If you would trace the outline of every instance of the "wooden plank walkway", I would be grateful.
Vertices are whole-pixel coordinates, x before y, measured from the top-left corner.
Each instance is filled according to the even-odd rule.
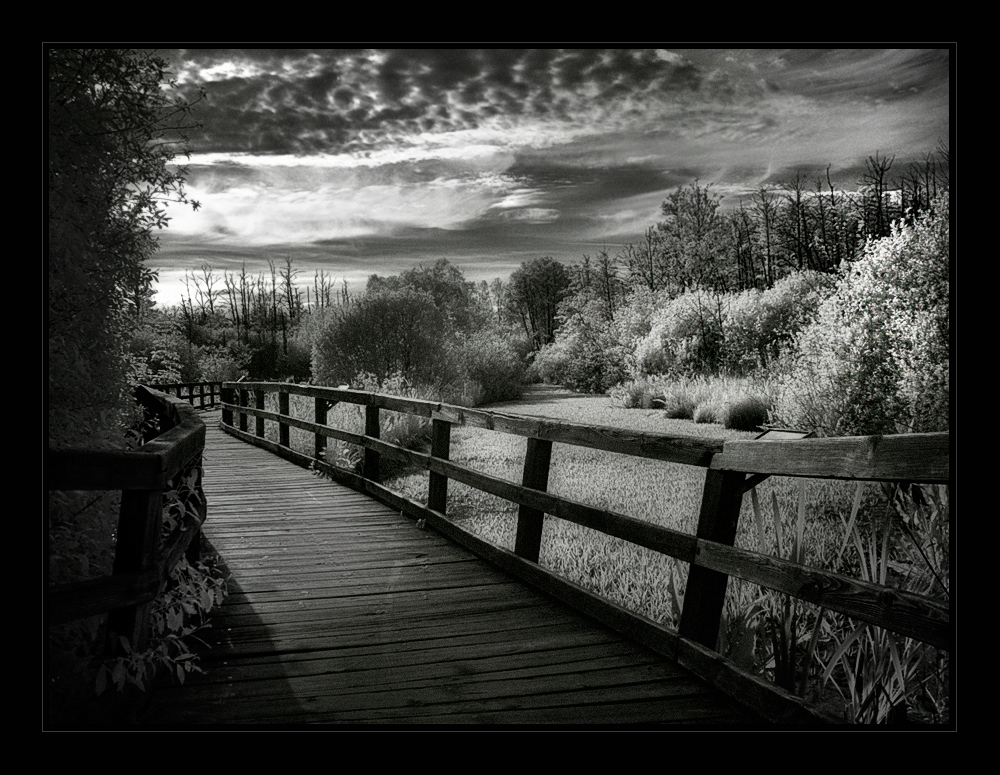
[[[204,482],[209,511],[204,534],[232,572],[231,594],[203,635],[210,646],[200,662],[206,673],[192,675],[184,685],[155,690],[142,723],[147,727],[311,724],[372,725],[670,724],[751,725],[757,722],[722,694],[668,660],[501,573],[466,550],[366,496],[322,478],[220,431],[217,412],[209,413]]]

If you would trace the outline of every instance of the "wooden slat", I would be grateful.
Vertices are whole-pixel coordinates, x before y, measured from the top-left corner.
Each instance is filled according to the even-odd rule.
[[[901,435],[767,441],[763,440],[726,440],[722,454],[715,456],[711,462],[711,469],[801,477],[933,483],[947,483],[950,478],[950,433],[930,433]]]
[[[403,724],[438,723],[564,723],[635,724],[705,723],[743,726],[760,720],[673,662],[498,572],[494,567],[430,529],[421,530],[392,504],[389,508],[212,429],[205,457],[205,486],[210,509],[205,535],[232,573],[231,594],[205,635],[211,646],[202,663],[207,672],[153,695],[147,725],[289,723]],[[353,475],[364,488],[386,489]]]

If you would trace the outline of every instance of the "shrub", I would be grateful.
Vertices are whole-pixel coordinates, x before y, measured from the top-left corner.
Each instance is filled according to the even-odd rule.
[[[724,301],[722,296],[702,290],[694,290],[670,300],[654,313],[650,332],[636,343],[634,358],[639,373],[648,375],[663,374],[685,376],[717,373],[723,361],[723,335]]]
[[[530,382],[541,382],[549,384],[562,384],[567,372],[571,356],[570,348],[566,339],[560,339],[559,341],[544,346],[538,350],[527,370],[526,380]]]
[[[775,409],[778,420],[799,427],[816,428],[830,435],[872,434],[945,430],[949,427],[949,372],[950,258],[948,200],[947,193],[932,211],[918,216],[912,226],[896,224],[890,237],[868,241],[859,260],[843,269],[834,294],[820,305],[816,320],[804,329],[798,339],[796,353],[791,356]]]
[[[792,273],[781,279],[771,288],[764,291],[749,290],[726,297],[723,326],[725,370],[731,374],[750,374],[770,367],[783,351],[791,347],[800,331],[814,319],[820,304],[832,291],[834,280],[830,275],[813,271]]]
[[[515,348],[496,328],[486,328],[472,334],[456,348],[457,366],[463,373],[463,395],[467,400],[462,402],[472,406],[520,398],[525,372],[524,361]]]
[[[609,395],[622,404],[623,408],[636,408],[641,409],[664,408],[665,404],[662,394],[657,394],[647,380],[642,379],[621,383],[610,391]]]
[[[665,394],[663,399],[665,411],[665,416],[670,419],[694,419],[694,414],[698,404],[696,400],[690,395],[681,390],[677,391],[672,391]]]
[[[444,386],[454,379],[447,350],[445,319],[430,294],[403,287],[399,290],[369,293],[337,315],[326,319],[324,330],[315,337],[313,349],[313,378],[321,384],[335,385],[348,383],[361,373],[370,373],[380,382],[398,374],[410,384]]]
[[[744,431],[759,431],[769,418],[769,407],[765,401],[756,397],[744,397],[728,405],[723,414],[723,426],[728,429]]]

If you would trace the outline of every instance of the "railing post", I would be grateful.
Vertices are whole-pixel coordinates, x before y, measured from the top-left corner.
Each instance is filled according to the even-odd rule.
[[[327,422],[328,400],[321,397],[315,397],[314,422],[319,425],[325,425]],[[314,458],[318,461],[323,459],[326,446],[326,437],[319,433],[315,433]]]
[[[711,649],[716,649],[728,580],[727,574],[692,564],[689,573],[678,631],[680,636],[694,641]],[[707,470],[696,537],[730,546],[734,544],[746,475],[742,472]]]
[[[544,513],[536,509],[522,505],[518,509],[518,520],[514,552],[520,557],[537,563],[539,557]],[[552,441],[543,439],[528,437],[522,480],[523,486],[542,491],[546,490],[551,457]]]
[[[451,423],[444,420],[432,419],[432,439],[431,456],[445,460],[449,460],[450,448],[450,437]],[[448,479],[445,475],[431,471],[429,475],[428,508],[441,513],[446,513]]]
[[[363,477],[376,483],[380,481],[379,470],[380,455],[377,451],[364,448]],[[366,405],[365,410],[365,435],[371,438],[380,439],[379,407],[374,405]]]
[[[263,390],[254,390],[255,402],[255,408],[262,410],[265,408],[265,394]],[[256,436],[262,438],[264,437],[264,426],[265,420],[261,417],[256,417],[255,428]]]
[[[279,404],[279,413],[286,416],[290,415],[289,400],[289,393],[281,390],[278,394]],[[289,438],[289,425],[285,423],[279,423],[279,444],[287,448],[290,447]]]
[[[231,404],[235,402],[235,391],[231,388],[224,388],[220,386],[220,398],[224,405],[222,411],[222,421],[224,425],[233,426],[233,410],[225,407],[225,404]]]
[[[243,389],[239,389],[239,403],[240,407],[245,407],[249,405],[249,394],[247,390]],[[239,424],[240,426],[240,430],[245,432],[248,428],[248,414],[241,412]]]
[[[200,383],[199,388],[200,408],[205,409],[205,395],[204,390],[205,386],[204,383]]]
[[[136,573],[152,569],[155,565],[162,518],[161,490],[123,490],[122,495],[113,568],[113,574]],[[153,601],[113,610],[109,613],[108,630],[127,638],[134,650],[142,650],[146,648],[149,638],[149,615]]]

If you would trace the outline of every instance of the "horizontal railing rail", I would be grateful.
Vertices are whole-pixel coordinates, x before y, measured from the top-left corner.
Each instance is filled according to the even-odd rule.
[[[172,395],[182,400],[186,400],[191,406],[195,406],[197,401],[197,408],[214,408],[220,400],[222,381],[206,381],[204,382],[155,384],[148,386],[152,389]]]
[[[316,386],[256,382],[223,384],[223,427],[230,433],[299,464],[328,472],[332,477],[428,523],[507,570],[543,588],[661,652],[672,655],[704,675],[716,675],[725,661],[715,652],[729,576],[737,577],[949,651],[954,646],[948,606],[937,599],[734,547],[743,494],[769,475],[940,484],[950,480],[950,442],[948,433],[783,441],[753,440],[719,441],[661,433],[647,433],[460,407],[428,401]],[[690,567],[680,622],[676,632],[616,606],[537,565],[545,513],[687,562]],[[553,442],[702,467],[706,476],[697,531],[695,536],[545,492]],[[493,546],[447,518],[447,481],[454,480],[520,505],[514,552]],[[526,440],[522,483],[515,483],[449,460],[451,426],[462,425],[523,436]],[[431,452],[415,452],[381,440],[379,413],[381,409],[427,417],[432,423]],[[379,482],[379,461],[382,456],[430,471],[427,507],[388,489]],[[323,455],[328,437],[362,447],[365,453],[361,474],[330,464]],[[364,435],[327,426],[327,410],[340,401],[365,407]],[[312,456],[291,449],[289,427],[313,433],[315,440]],[[314,399],[313,420],[292,417],[289,410],[291,394]],[[722,682],[742,682],[744,691],[765,692],[758,679],[740,673],[727,664]],[[265,439],[265,421],[278,424],[278,442]],[[267,392],[278,394],[278,412],[265,409]],[[784,699],[811,714],[798,699],[784,692]],[[248,431],[249,417],[254,417],[254,432]]]
[[[207,514],[201,483],[201,468],[206,429],[203,421],[189,405],[168,395],[139,386],[135,398],[157,419],[161,432],[134,451],[113,451],[82,449],[49,449],[46,454],[46,490],[122,490],[112,572],[109,576],[54,586],[46,590],[45,605],[47,622],[52,625],[109,612],[108,630],[128,638],[135,648],[143,648],[149,639],[149,612],[161,586],[184,554],[193,557],[197,555],[199,529]],[[163,540],[161,536],[164,492],[177,490],[181,478],[193,479],[194,484],[186,510],[187,521]]]

